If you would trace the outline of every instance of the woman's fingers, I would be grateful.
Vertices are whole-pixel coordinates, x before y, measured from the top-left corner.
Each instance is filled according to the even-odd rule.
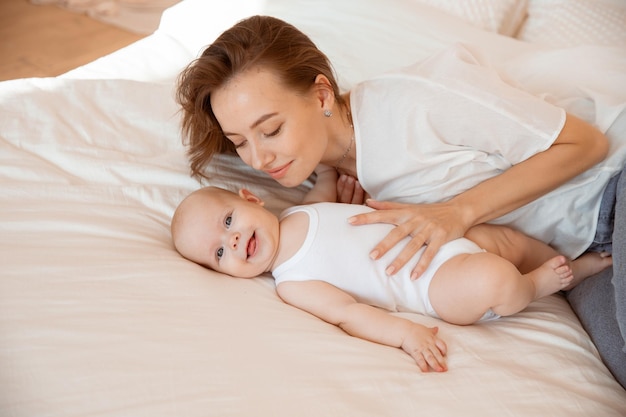
[[[379,259],[389,251],[393,247],[405,238],[410,234],[410,232],[407,225],[401,225],[394,228],[374,247],[370,253],[370,258],[375,260]],[[380,223],[387,223],[385,220]]]
[[[370,257],[375,260],[379,259],[383,256],[392,248],[409,235],[411,238],[391,264],[387,267],[386,271],[388,275],[392,275],[405,265],[422,247],[429,240],[429,235],[428,230],[422,230],[423,226],[423,221],[419,218],[411,218],[411,213],[406,210],[406,205],[400,203],[378,202],[372,204],[382,208],[381,209],[351,217],[349,220],[351,224],[356,225],[379,223],[395,224],[396,226],[374,247],[370,253]],[[372,203],[368,199],[368,205]]]
[[[341,175],[337,182],[337,202],[351,204],[363,204],[365,201],[365,193],[363,189],[358,181],[352,177],[348,175]]]
[[[381,201],[370,199],[369,198],[366,202],[368,206],[377,210],[383,210],[400,209],[412,207],[413,205],[409,204],[393,202],[385,201]]]
[[[420,234],[418,236],[411,238],[392,262],[387,267],[385,271],[387,275],[393,275],[408,263],[411,259],[425,244],[425,240]],[[388,238],[391,233],[375,247],[374,251],[378,251],[383,250],[386,254],[388,245],[389,249],[395,245],[394,241]],[[404,232],[402,234],[397,241],[399,241],[407,236]],[[397,231],[401,229],[401,225],[393,229],[393,231]]]
[[[432,243],[427,245],[427,246],[411,273],[410,279],[415,280],[419,278],[426,270],[432,261],[439,249],[440,245]]]
[[[393,275],[408,263],[414,255],[426,245],[424,251],[415,265],[408,265],[412,269],[411,278],[416,279],[425,271],[442,245],[453,239],[463,236],[465,232],[464,226],[458,221],[459,216],[444,205],[418,205],[367,200],[367,204],[376,210],[351,217],[348,221],[354,225],[363,225],[377,223],[384,223],[396,225],[370,252],[370,257],[375,260],[380,259],[392,248],[408,237],[410,238],[386,269],[387,275]]]
[[[407,217],[406,213],[401,210],[408,205],[402,203],[380,202],[372,200],[366,200],[367,205],[375,209],[374,211],[360,214],[350,217],[349,222],[354,225],[360,225],[378,223],[385,223],[399,225]]]
[[[364,204],[365,200],[365,193],[363,189],[358,181],[355,181],[354,186],[354,191],[352,197],[351,204],[357,204],[361,205]]]

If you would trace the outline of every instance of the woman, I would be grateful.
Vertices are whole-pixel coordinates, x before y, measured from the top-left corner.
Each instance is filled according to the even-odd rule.
[[[411,67],[365,81],[342,95],[327,58],[303,33],[283,21],[269,17],[255,16],[240,22],[220,36],[180,75],[177,98],[183,109],[183,130],[188,140],[192,174],[198,175],[216,152],[236,152],[246,164],[263,171],[287,188],[299,185],[321,165],[332,166],[344,175],[339,185],[343,201],[361,199],[363,189],[376,200],[367,203],[380,210],[350,219],[354,225],[381,222],[398,225],[371,251],[371,258],[378,259],[406,235],[413,240],[386,269],[391,276],[421,247],[428,246],[411,274],[416,280],[444,242],[463,236],[470,227],[487,222],[511,225],[551,245],[574,259],[589,248],[595,238],[597,213],[608,181],[616,172],[592,168],[608,155],[608,139],[593,126],[530,94],[505,84],[496,74],[480,66],[467,50],[457,47]],[[611,346],[602,356],[622,384],[626,385],[625,353]],[[608,317],[614,322],[626,322],[618,304],[617,317]],[[626,279],[615,273],[619,286]],[[614,258],[616,272],[622,261]],[[359,182],[346,181],[349,176]]]

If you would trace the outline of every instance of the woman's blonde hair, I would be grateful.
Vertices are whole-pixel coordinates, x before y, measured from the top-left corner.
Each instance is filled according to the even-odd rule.
[[[204,51],[201,56],[189,64],[179,75],[177,83],[176,100],[181,105],[183,142],[188,147],[188,154],[192,175],[196,177],[205,177],[203,170],[215,153],[235,153],[235,147],[224,135],[211,107],[211,93],[222,86],[235,76],[252,67],[261,66],[274,72],[287,88],[292,88],[297,93],[304,93],[308,91],[320,73],[330,81],[338,106],[345,106],[329,60],[306,35],[292,25],[279,19],[268,16],[253,16],[239,22],[223,33],[210,45]]]

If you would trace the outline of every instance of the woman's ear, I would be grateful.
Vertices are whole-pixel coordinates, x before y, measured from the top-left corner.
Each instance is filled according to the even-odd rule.
[[[244,188],[243,188],[239,190],[239,196],[243,199],[250,202],[264,206],[264,201],[249,190]]]
[[[315,98],[319,102],[321,110],[326,111],[331,111],[335,103],[335,99],[334,92],[332,86],[330,82],[326,76],[322,74],[318,74],[313,85],[313,90]]]

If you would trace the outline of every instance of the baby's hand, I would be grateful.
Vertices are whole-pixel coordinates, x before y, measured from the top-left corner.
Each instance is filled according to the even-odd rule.
[[[404,351],[411,355],[419,367],[424,372],[428,372],[430,368],[437,372],[446,372],[447,368],[444,357],[447,352],[447,347],[444,341],[440,339],[436,336],[438,332],[438,327],[429,328],[415,323],[405,337],[401,346]]]

